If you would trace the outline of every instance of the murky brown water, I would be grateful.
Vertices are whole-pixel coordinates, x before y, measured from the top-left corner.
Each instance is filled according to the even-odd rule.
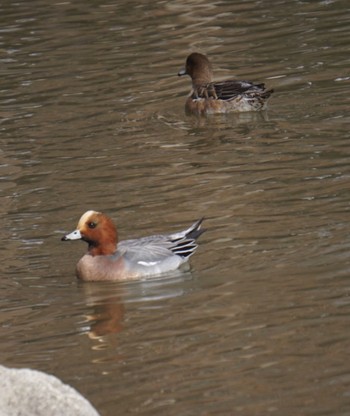
[[[1,365],[28,367],[52,373],[81,391],[103,415],[127,414],[150,415],[350,415],[350,283],[350,225],[349,66],[350,14],[347,1],[247,1],[125,2],[100,1],[38,2],[3,2],[0,6],[0,145],[2,238],[1,243]],[[120,236],[126,238],[179,229],[204,214],[208,229],[192,262],[192,272],[179,277],[126,284],[79,284],[74,277],[74,265],[85,249],[84,243],[62,244],[59,237],[74,227],[80,215],[88,209],[104,210],[119,223]],[[267,114],[230,115],[198,119],[185,116],[183,106],[191,81],[176,76],[188,53],[196,49],[209,55],[213,62],[217,79],[233,76],[265,82],[276,90]]]

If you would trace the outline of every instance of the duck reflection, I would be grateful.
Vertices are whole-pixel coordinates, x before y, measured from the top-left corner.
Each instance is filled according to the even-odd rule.
[[[86,300],[86,305],[92,309],[92,312],[85,316],[89,327],[85,329],[90,339],[100,339],[107,335],[120,333],[124,328],[124,323],[126,311],[125,304],[131,304],[133,308],[144,307],[152,302],[160,302],[183,295],[190,290],[187,286],[187,283],[192,281],[192,276],[190,271],[183,272],[177,271],[165,278],[162,278],[125,283],[111,282],[83,282],[79,283],[84,293]]]
[[[92,339],[98,338],[110,334],[116,334],[122,331],[125,308],[122,299],[122,287],[115,283],[112,285],[108,283],[104,284],[105,283],[80,283],[80,285],[84,291],[87,306],[92,307],[92,313],[86,315],[86,319],[89,325],[88,336]]]

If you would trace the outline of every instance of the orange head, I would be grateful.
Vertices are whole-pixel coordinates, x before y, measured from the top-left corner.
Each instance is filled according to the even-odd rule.
[[[106,255],[113,254],[116,250],[118,239],[116,227],[111,219],[106,215],[100,212],[89,210],[83,214],[78,223],[76,230],[62,238],[63,241],[81,239],[85,241],[89,244],[89,253],[94,256],[97,255]]]

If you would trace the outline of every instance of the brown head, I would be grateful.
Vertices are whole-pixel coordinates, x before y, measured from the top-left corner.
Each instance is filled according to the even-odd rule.
[[[206,56],[200,53],[194,52],[187,57],[185,69],[180,70],[178,74],[180,76],[184,75],[188,75],[192,78],[192,82],[194,86],[205,84],[212,82],[212,68],[211,64]]]
[[[89,246],[88,251],[92,256],[99,255],[106,255],[113,254],[116,250],[118,239],[116,227],[111,219],[103,213],[90,210],[83,214],[78,223],[76,230],[62,238],[63,241],[82,239],[82,240],[87,242]]]

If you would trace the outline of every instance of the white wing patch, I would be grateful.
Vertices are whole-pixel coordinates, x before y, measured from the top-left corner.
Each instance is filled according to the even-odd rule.
[[[142,261],[138,261],[137,263],[143,266],[145,266],[150,267],[155,265],[159,263],[159,261],[149,262]]]

